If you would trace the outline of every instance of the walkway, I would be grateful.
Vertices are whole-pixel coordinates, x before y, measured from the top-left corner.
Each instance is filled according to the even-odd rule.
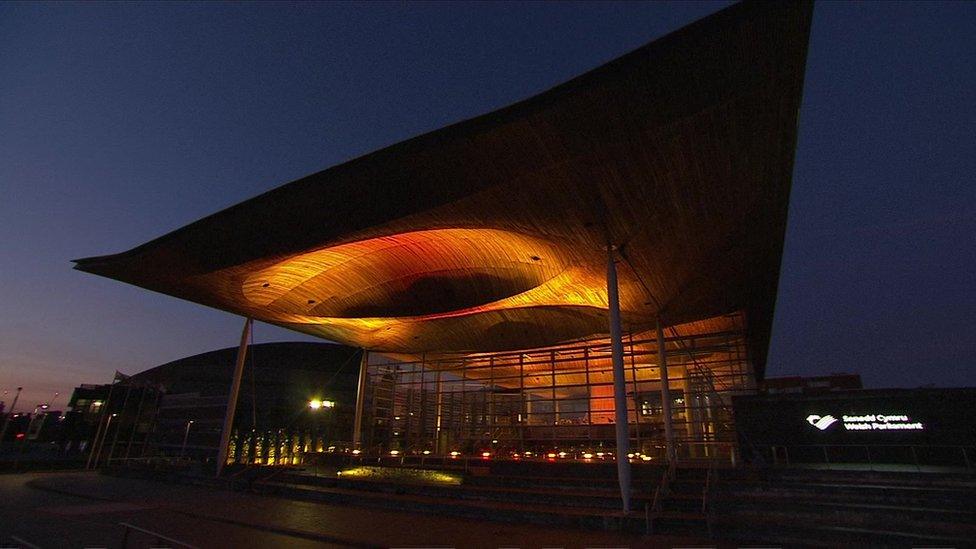
[[[431,515],[345,507],[205,488],[107,476],[90,473],[0,475],[0,541],[9,542],[11,534],[43,548],[91,546],[118,547],[123,533],[117,522],[127,522],[200,547],[330,547],[334,546],[429,547],[716,547],[706,540],[654,536],[648,537],[616,532],[589,531],[489,522]]]

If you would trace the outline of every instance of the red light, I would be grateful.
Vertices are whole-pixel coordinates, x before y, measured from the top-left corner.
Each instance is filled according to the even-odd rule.
[[[23,439],[25,436],[25,434],[23,433],[17,433],[16,435],[16,439]]]

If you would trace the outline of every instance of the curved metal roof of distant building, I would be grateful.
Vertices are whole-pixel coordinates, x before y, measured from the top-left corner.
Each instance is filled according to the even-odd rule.
[[[191,224],[124,253],[77,260],[78,269],[342,343],[375,350],[406,353],[471,352],[539,347],[606,334],[605,245],[621,247],[620,300],[626,330],[650,328],[659,315],[669,326],[738,311],[746,311],[757,368],[762,369],[778,281],[812,8],[811,2],[764,2],[733,5],[548,91],[505,108],[416,137],[290,183]]]
[[[341,387],[348,388],[348,378],[352,378],[354,384],[358,373],[360,349],[324,342],[273,342],[249,345],[247,358],[250,375],[259,380],[258,386],[265,390],[268,384],[287,385],[284,380],[293,381],[300,380],[298,390],[309,390],[317,388],[323,377],[331,382],[338,380]],[[206,396],[226,396],[228,385],[233,375],[239,347],[230,347],[185,357],[156,366],[129,376],[132,382],[148,382],[164,386],[168,393],[196,392]],[[340,380],[339,373],[345,374]]]

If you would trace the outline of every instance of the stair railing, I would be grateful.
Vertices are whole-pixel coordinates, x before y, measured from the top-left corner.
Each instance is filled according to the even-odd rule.
[[[153,531],[147,530],[131,524],[119,521],[118,525],[124,527],[123,539],[122,537],[121,546],[124,549],[128,547],[128,541],[130,530],[141,533],[154,539],[154,544],[150,547],[157,547],[165,543],[187,549],[197,549],[197,547]]]
[[[669,495],[671,490],[670,485],[675,476],[676,470],[673,460],[663,472],[661,480],[657,483],[651,505],[645,505],[645,528],[648,535],[653,534],[654,521],[661,512],[661,503],[663,499]]]
[[[713,483],[717,481],[717,477],[718,471],[714,462],[712,462],[708,469],[702,495],[702,505],[701,510],[702,514],[705,518],[706,525],[710,539],[713,536],[713,525],[712,516],[713,506],[711,503]]]

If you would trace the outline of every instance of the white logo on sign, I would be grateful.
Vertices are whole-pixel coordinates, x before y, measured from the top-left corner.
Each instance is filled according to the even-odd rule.
[[[811,425],[823,431],[838,421],[839,420],[830,415],[823,416],[815,415],[809,415],[806,419]]]

